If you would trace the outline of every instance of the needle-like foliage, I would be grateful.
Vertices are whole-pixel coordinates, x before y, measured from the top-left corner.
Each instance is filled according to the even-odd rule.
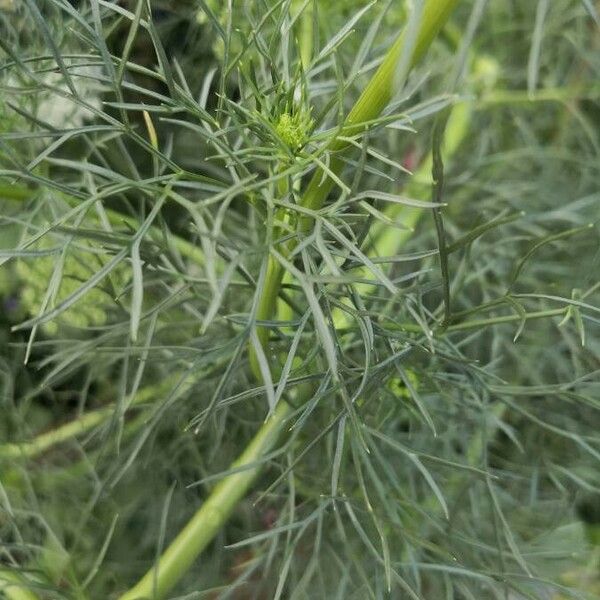
[[[346,1],[0,0],[0,594],[10,599],[174,598],[491,600],[596,598],[600,589],[600,436],[600,257],[598,215],[600,196],[600,9],[594,0],[487,1],[481,0]]]

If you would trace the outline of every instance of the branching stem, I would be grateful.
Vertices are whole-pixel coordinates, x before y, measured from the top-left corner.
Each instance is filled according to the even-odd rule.
[[[364,123],[375,119],[383,110],[392,98],[395,88],[397,67],[406,43],[406,31],[402,31],[350,112],[341,130],[344,136],[354,135],[364,127]],[[457,5],[459,0],[427,0],[423,10],[419,31],[408,62],[410,69],[420,60]],[[267,275],[261,293],[256,318],[259,322],[273,319],[277,298],[285,270],[274,257],[270,256],[268,260]],[[317,168],[310,181],[301,201],[302,206],[312,210],[319,210],[323,205],[329,193],[334,187],[334,180],[324,172],[322,168]],[[345,165],[339,154],[349,146],[348,142],[336,138],[328,145],[331,156],[329,169],[336,177]],[[249,349],[252,371],[258,379],[262,379],[256,352],[252,346]],[[269,329],[259,325],[257,332],[259,341],[265,350],[268,341]],[[299,227],[300,233],[307,233],[312,227],[313,219],[305,216],[300,219]],[[293,249],[293,244],[287,247]]]
[[[145,597],[158,599],[163,598],[188,570],[196,558],[223,526],[239,501],[245,495],[260,471],[263,456],[272,449],[285,425],[292,409],[286,401],[280,400],[271,416],[265,423],[232,467],[236,471],[222,479],[196,514],[163,554],[155,568],[151,569],[133,588],[121,596],[120,600],[132,600]],[[398,38],[350,113],[342,129],[344,134],[353,133],[364,123],[378,116],[392,97],[395,85],[396,67],[405,45],[405,33]],[[417,63],[449,17],[459,0],[427,0],[423,11],[420,28],[409,62],[410,67]],[[266,276],[260,295],[256,318],[259,322],[273,319],[285,269],[271,255],[268,260]],[[301,202],[302,206],[316,210],[322,206],[334,183],[319,167],[314,174]],[[250,359],[252,371],[260,382],[262,377],[256,352],[250,346]],[[335,175],[340,174],[343,164],[339,156],[334,156],[328,166]],[[268,329],[259,325],[257,329],[259,342],[265,350],[268,339]],[[330,145],[331,153],[339,153],[347,147],[348,143],[335,139]],[[300,219],[300,231],[308,231],[312,225],[312,219]],[[294,246],[288,242],[286,249],[288,253]],[[307,387],[299,392],[303,397],[306,393]]]

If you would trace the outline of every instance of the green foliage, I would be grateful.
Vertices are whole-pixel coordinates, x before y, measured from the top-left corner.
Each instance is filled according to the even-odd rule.
[[[310,118],[305,117],[299,112],[294,113],[284,112],[277,118],[275,125],[276,131],[281,140],[294,152],[300,148],[306,143],[312,124]]]
[[[108,259],[105,251],[98,244],[86,243],[72,243],[61,247],[62,238],[48,234],[44,236],[38,244],[29,247],[33,251],[41,252],[34,260],[17,260],[15,267],[15,275],[22,284],[18,292],[23,307],[32,317],[54,308],[70,297],[97,271],[106,266]],[[56,320],[43,323],[48,334],[55,335],[59,330],[59,323],[82,330],[105,325],[109,317],[107,311],[111,307],[125,285],[127,276],[121,268],[100,285],[95,286],[79,300],[60,313]],[[44,251],[49,253],[44,257]]]
[[[584,599],[598,596],[599,450],[598,405],[599,305],[600,62],[596,3],[577,0],[526,2],[463,1],[414,70],[406,59],[421,25],[423,2],[175,1],[81,2],[27,0],[0,6],[0,450],[0,592],[12,600],[117,598],[126,593],[154,564],[202,505],[210,515],[200,525],[204,555],[192,563],[168,597],[253,598]],[[398,60],[367,124],[345,121],[391,46]]]

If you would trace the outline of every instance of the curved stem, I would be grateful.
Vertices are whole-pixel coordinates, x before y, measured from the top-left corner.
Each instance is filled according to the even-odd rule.
[[[237,504],[244,496],[258,475],[265,455],[274,447],[292,409],[288,403],[282,400],[277,405],[271,417],[266,421],[247,448],[231,467],[235,472],[225,477],[216,487],[202,506],[163,554],[156,565],[136,585],[121,596],[119,600],[133,600],[146,597],[161,599],[180,580],[200,553],[210,542],[228,519]],[[377,117],[392,97],[396,67],[404,47],[404,33],[398,38],[347,118],[343,128],[358,126]],[[423,55],[457,4],[459,0],[426,0],[419,32],[408,63],[411,68]],[[260,321],[271,320],[275,312],[284,272],[280,263],[270,256],[268,260],[266,276],[260,295],[256,318]],[[317,169],[303,197],[302,205],[316,210],[322,205],[333,185],[331,177],[323,177],[322,169]],[[252,369],[257,378],[262,379],[255,349],[250,345],[250,358]],[[265,348],[268,338],[268,329],[263,326],[257,326],[258,342]],[[337,175],[341,171],[343,162],[335,156],[328,167]],[[344,149],[347,144],[335,139],[329,149],[337,152]],[[311,226],[312,220],[305,220],[300,229]],[[288,253],[293,247],[293,243],[287,245]],[[300,392],[304,396],[307,388]]]
[[[113,414],[117,405],[113,403],[106,406],[87,412],[79,417],[49,431],[39,434],[32,441],[19,443],[7,443],[0,445],[0,459],[34,458],[56,445],[80,436],[110,418]],[[172,376],[155,385],[151,385],[140,390],[136,393],[131,401],[131,406],[143,403],[154,399],[165,391],[170,390],[179,377]]]
[[[377,118],[390,101],[397,85],[396,78],[397,67],[406,45],[406,31],[403,31],[388,52],[384,60],[368,84],[350,112],[342,129],[344,136],[356,135],[363,128],[362,124]],[[409,71],[417,64],[443,26],[458,3],[458,0],[426,0],[421,19],[418,33],[408,64]],[[319,167],[312,177],[302,201],[302,206],[315,210],[320,209],[334,185],[333,179],[325,174]],[[348,142],[336,138],[330,145],[329,150],[333,153],[338,153],[348,147]],[[336,175],[340,173],[345,163],[338,157],[333,157],[329,166],[331,172]],[[303,218],[303,230],[310,229],[311,218]]]
[[[395,88],[396,70],[406,43],[406,31],[402,31],[350,112],[342,128],[344,135],[351,135],[360,131],[363,123],[371,121],[379,116],[392,97]],[[410,70],[421,58],[443,26],[458,3],[458,0],[426,0],[421,17],[420,27],[408,64]],[[267,274],[259,301],[257,320],[266,321],[272,320],[284,273],[284,269],[274,257],[270,256],[268,260]],[[301,205],[312,210],[320,209],[334,185],[334,180],[321,169],[317,168],[310,181],[301,201]],[[333,154],[328,168],[335,176],[340,173],[344,164],[338,154],[349,146],[348,142],[336,138],[330,144],[329,149]],[[249,349],[251,368],[261,381],[258,357],[254,348],[251,344]],[[270,332],[263,326],[258,326],[257,331],[258,339],[264,351]],[[308,232],[312,226],[312,218],[304,216],[300,220],[300,232]],[[288,250],[294,249],[292,243]]]
[[[8,599],[6,600],[39,600],[39,597],[29,589],[30,585],[26,581],[18,572],[14,572],[8,569],[4,568],[0,570],[0,593]]]
[[[242,454],[231,466],[233,472],[220,481],[200,508],[163,554],[158,562],[136,585],[121,596],[118,600],[134,600],[142,598],[162,599],[188,570],[200,552],[209,544],[233,511],[238,503],[245,495],[259,473],[264,462],[264,457],[275,445],[292,409],[286,402],[280,402],[271,416],[263,425]]]

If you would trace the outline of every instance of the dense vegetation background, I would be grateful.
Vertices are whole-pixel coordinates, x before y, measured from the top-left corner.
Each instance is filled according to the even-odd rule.
[[[460,0],[450,19],[414,70],[402,57],[393,75],[393,96],[386,109],[361,131],[341,130],[345,117],[403,27],[406,50],[419,31],[424,2],[184,0],[121,1],[2,0],[0,6],[0,592],[12,600],[43,598],[117,598],[148,570],[211,492],[278,404],[292,405],[278,444],[257,460],[260,476],[168,598],[336,598],[503,599],[600,598],[600,362],[600,255],[598,221],[600,198],[600,6],[592,0]],[[287,270],[275,315],[259,317],[269,255]],[[304,211],[301,196],[316,168],[335,179],[324,206]],[[330,144],[341,135],[350,146],[340,159]]]

